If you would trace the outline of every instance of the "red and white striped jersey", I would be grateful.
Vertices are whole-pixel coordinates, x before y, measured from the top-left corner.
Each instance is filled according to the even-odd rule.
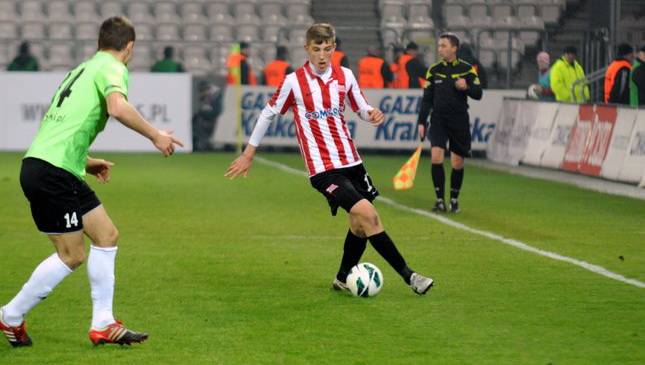
[[[352,72],[349,68],[331,66],[331,75],[326,82],[319,76],[312,71],[309,62],[292,73],[287,75],[263,111],[263,116],[270,118],[278,113],[283,114],[292,108],[299,147],[310,176],[330,170],[358,165],[362,162],[360,157],[355,147],[344,119],[345,101],[349,100],[350,105],[363,119],[367,119],[367,111],[372,110],[360,89]]]

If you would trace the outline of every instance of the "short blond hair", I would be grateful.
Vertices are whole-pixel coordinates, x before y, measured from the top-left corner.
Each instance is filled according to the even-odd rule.
[[[321,44],[327,41],[333,44],[336,40],[336,35],[334,27],[328,23],[317,23],[308,28],[306,35],[306,44],[308,45],[312,42],[316,44]]]

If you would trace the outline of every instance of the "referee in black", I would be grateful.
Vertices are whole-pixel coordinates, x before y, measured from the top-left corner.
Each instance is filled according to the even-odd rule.
[[[447,142],[449,142],[452,170],[451,177],[450,212],[459,213],[458,198],[464,175],[464,158],[470,156],[471,148],[471,135],[470,131],[467,96],[477,100],[482,99],[482,89],[476,72],[470,64],[456,57],[459,46],[459,39],[454,33],[444,33],[439,36],[438,53],[441,61],[431,66],[426,73],[426,83],[418,120],[418,130],[421,141],[425,140],[428,115],[432,112],[430,121],[429,136],[431,143],[432,167],[432,176],[437,200],[432,210],[436,212],[443,212],[447,211],[444,199],[445,174],[443,164]]]

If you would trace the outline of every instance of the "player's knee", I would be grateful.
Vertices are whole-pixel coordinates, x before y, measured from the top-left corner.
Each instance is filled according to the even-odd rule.
[[[352,233],[353,234],[358,237],[366,237],[365,232],[359,222],[352,222],[351,226],[350,224],[350,229]]]
[[[116,246],[119,238],[119,233],[118,229],[113,225],[111,228],[104,231],[98,236],[94,244],[100,247],[111,247]]]
[[[355,226],[358,230],[359,226],[361,231],[368,235],[380,226],[380,220],[377,212],[373,205],[366,199],[363,199],[354,206],[350,211],[350,225]]]
[[[454,154],[451,157],[451,164],[454,169],[462,169],[464,166],[464,158],[458,155]]]
[[[363,212],[361,216],[361,225],[364,231],[368,232],[372,231],[380,226],[380,219],[378,214],[375,209],[371,209]]]
[[[442,164],[444,161],[444,154],[443,150],[432,150],[431,156],[431,160],[433,164]]]
[[[63,251],[58,253],[61,260],[67,266],[72,270],[76,269],[83,264],[86,258],[85,249],[78,249],[80,250]]]
[[[74,269],[80,266],[84,263],[86,259],[86,255],[85,250],[80,250],[77,252],[75,252],[71,259],[72,260],[71,267]]]
[[[357,213],[353,212],[350,212],[349,217],[349,223],[351,232],[358,237],[365,237],[365,233],[361,225],[361,222],[359,218]]]
[[[120,234],[120,233],[116,227],[113,227],[113,229],[111,233],[109,242],[115,245],[117,244]]]

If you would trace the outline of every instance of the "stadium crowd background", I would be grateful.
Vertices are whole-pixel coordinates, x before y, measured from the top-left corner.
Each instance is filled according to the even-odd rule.
[[[277,46],[284,47],[285,60],[293,66],[299,66],[304,60],[304,29],[315,21],[328,21],[336,26],[347,65],[359,75],[359,60],[368,55],[382,57],[393,73],[391,80],[383,80],[384,87],[420,87],[419,83],[407,80],[406,63],[417,58],[422,69],[436,61],[435,51],[437,35],[446,30],[456,33],[467,46],[462,58],[476,65],[488,88],[523,88],[538,81],[536,56],[541,51],[549,52],[552,63],[559,59],[567,46],[578,49],[577,59],[585,73],[590,74],[607,66],[614,57],[618,43],[626,43],[638,50],[645,41],[645,5],[639,0],[606,1],[584,0],[490,0],[359,0],[350,2],[298,0],[275,1],[271,0],[134,1],[0,0],[0,67],[27,70],[66,70],[95,53],[97,28],[101,20],[112,15],[125,14],[134,22],[137,32],[136,56],[129,67],[131,71],[160,71],[186,71],[199,76],[210,76],[218,83],[227,77],[231,46],[235,41],[247,45],[246,58],[252,76],[247,83],[265,83],[264,69],[276,59]],[[591,99],[601,100],[602,89],[591,84]],[[21,48],[33,58],[19,57],[20,65],[15,62]],[[156,62],[175,58],[175,62]]]

